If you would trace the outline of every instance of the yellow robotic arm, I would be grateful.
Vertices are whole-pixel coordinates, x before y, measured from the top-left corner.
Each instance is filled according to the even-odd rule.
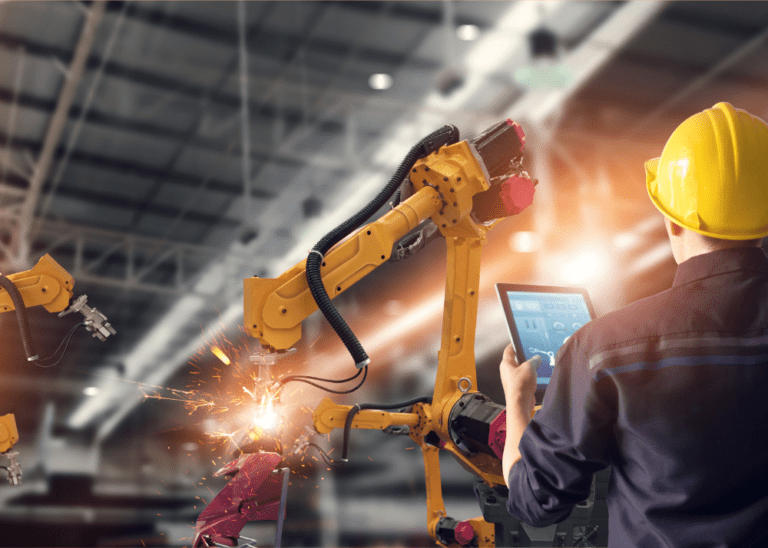
[[[323,285],[330,298],[337,296],[389,259],[393,245],[427,219],[432,219],[447,243],[447,273],[441,347],[438,356],[438,370],[431,402],[416,403],[408,413],[396,413],[338,405],[326,398],[315,410],[313,417],[316,430],[323,434],[337,428],[358,428],[381,429],[397,425],[409,427],[409,435],[420,445],[424,456],[427,491],[427,518],[430,535],[443,545],[456,544],[458,536],[444,534],[446,514],[442,497],[438,450],[447,450],[469,471],[491,485],[503,484],[500,447],[492,440],[503,435],[503,408],[490,402],[476,390],[474,343],[479,291],[480,253],[487,233],[501,218],[518,213],[532,202],[535,182],[531,180],[521,165],[525,137],[519,125],[507,119],[491,127],[476,139],[442,146],[415,162],[409,172],[412,195],[381,218],[364,226],[322,256],[321,271]],[[244,281],[244,328],[270,351],[289,350],[301,337],[301,322],[318,308],[307,281],[307,261],[302,261],[275,279],[248,278]],[[473,537],[482,546],[493,546],[493,526],[480,519],[470,520]],[[486,426],[478,441],[464,435],[477,420]]]
[[[14,414],[8,414],[0,417],[0,453],[8,458],[9,462],[7,466],[0,466],[5,469],[8,475],[9,482],[13,485],[19,485],[21,478],[21,470],[16,459],[18,453],[10,451],[13,446],[19,439]]]
[[[18,433],[15,421],[15,417],[11,414],[7,414],[7,415],[0,417],[0,453],[4,453],[11,449],[18,440]]]
[[[34,306],[41,305],[49,312],[61,312],[69,305],[74,284],[74,278],[52,258],[46,253],[32,269],[6,276],[17,288],[23,299],[25,306],[29,308]],[[0,286],[0,313],[16,310],[10,294]]]
[[[101,312],[86,305],[87,296],[82,295],[67,309],[73,294],[74,278],[50,256],[46,253],[32,269],[5,276],[0,275],[0,312],[16,311],[20,326],[23,346],[28,360],[36,363],[39,357],[34,348],[25,309],[36,306],[42,306],[49,312],[54,313],[58,312],[59,316],[78,311],[85,316],[84,326],[102,341],[116,332]],[[13,413],[0,417],[0,453],[9,459],[9,466],[0,466],[7,471],[10,482],[16,485],[20,483],[21,470],[16,460],[18,453],[9,451],[18,440],[18,433]]]
[[[0,275],[0,313],[16,310],[16,304],[24,304],[23,309],[40,305],[50,312],[59,312],[60,317],[73,312],[81,312],[85,318],[84,324],[87,330],[102,341],[116,332],[103,314],[96,309],[86,305],[87,295],[82,295],[67,309],[73,294],[74,278],[50,256],[46,253],[32,269],[6,276]],[[39,358],[33,350],[29,341],[28,326],[23,311],[17,311],[22,331],[22,337],[29,362]]]

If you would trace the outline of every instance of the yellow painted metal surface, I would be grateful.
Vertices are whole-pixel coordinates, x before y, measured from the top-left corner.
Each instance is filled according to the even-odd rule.
[[[421,447],[425,468],[428,531],[435,540],[438,520],[446,515],[441,488],[439,454],[440,449],[450,452],[465,469],[492,485],[504,484],[500,459],[484,454],[469,455],[458,448],[450,438],[448,420],[453,405],[466,393],[477,391],[474,346],[478,304],[481,250],[487,233],[498,221],[482,224],[471,216],[474,195],[490,188],[484,172],[466,140],[443,148],[416,163],[410,174],[414,194],[382,218],[364,227],[326,254],[321,271],[324,285],[330,297],[335,297],[388,259],[393,245],[428,217],[434,221],[447,242],[447,268],[441,347],[438,356],[438,368],[432,402],[413,405],[412,413],[390,413],[385,411],[365,410],[358,412],[351,423],[352,428],[381,429],[395,425],[407,425],[410,429],[409,436]],[[275,279],[249,278],[245,280],[245,331],[259,339],[265,347],[279,350],[291,348],[301,337],[301,321],[317,309],[306,282],[305,260]],[[343,428],[351,406],[338,405],[326,397],[312,415],[317,432],[328,433],[335,428]],[[494,526],[478,518],[471,521],[481,547],[494,546]],[[440,447],[427,443],[424,438],[432,432],[436,434]]]
[[[12,414],[6,414],[0,418],[0,453],[5,452],[12,448],[19,438],[14,415]]]
[[[66,309],[72,296],[72,290],[75,282],[73,277],[50,256],[46,253],[33,268],[27,271],[6,275],[17,287],[27,308],[40,305],[50,312],[59,312]],[[4,289],[0,289],[0,313],[15,310],[11,297]]]
[[[329,251],[324,259],[321,271],[324,285],[330,298],[336,297],[389,259],[393,245],[438,210],[442,204],[435,189],[425,188],[376,221],[364,227]],[[275,279],[249,278],[244,279],[244,325],[247,333],[261,340],[263,346],[279,350],[290,349],[301,337],[301,322],[318,309],[307,284],[305,268],[306,261],[302,261]]]
[[[495,546],[495,526],[493,523],[489,523],[482,519],[482,517],[479,517],[468,520],[477,536],[478,548],[491,548]]]
[[[420,421],[419,415],[414,413],[394,413],[376,410],[361,410],[355,416],[350,427],[357,429],[378,429],[382,430],[390,426],[416,426]],[[315,428],[319,433],[329,433],[335,428],[343,428],[348,414],[352,406],[335,404],[330,398],[325,398],[316,408],[312,415]]]

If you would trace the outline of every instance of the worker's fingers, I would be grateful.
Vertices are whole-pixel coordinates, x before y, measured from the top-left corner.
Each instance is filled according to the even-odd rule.
[[[516,366],[518,364],[513,344],[509,344],[505,349],[503,355],[503,361],[509,362],[511,364]]]
[[[539,354],[535,355],[526,362],[532,369],[534,373],[535,374],[538,368],[541,364],[542,362],[542,358]]]
[[[509,344],[505,349],[503,355],[503,362],[508,363],[513,366],[518,366],[519,364],[517,360],[516,353],[512,344]],[[540,355],[537,354],[525,362],[535,371],[536,371],[541,364],[542,360]]]

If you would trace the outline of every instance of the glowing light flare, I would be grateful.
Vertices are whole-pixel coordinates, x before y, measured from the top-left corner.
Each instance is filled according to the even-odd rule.
[[[563,261],[561,271],[566,282],[570,284],[576,284],[595,283],[602,279],[610,270],[610,257],[602,247],[598,246],[584,246],[583,250],[577,254]]]
[[[512,234],[509,239],[509,247],[514,251],[520,253],[531,253],[537,251],[540,246],[540,239],[538,234],[530,231],[519,231]]]
[[[473,41],[477,40],[480,36],[480,30],[478,26],[471,24],[464,24],[466,25],[461,25],[456,28],[456,35],[459,40],[466,41]]]
[[[613,243],[616,248],[621,251],[625,251],[642,244],[643,240],[640,235],[633,232],[622,232],[614,236]]]
[[[265,395],[262,399],[262,403],[253,418],[253,427],[263,431],[269,431],[280,425],[281,421],[281,417],[276,411],[273,399]]]
[[[261,429],[259,430],[267,431],[272,429],[279,425],[280,419],[279,415],[273,411],[263,410],[254,417],[254,427]]]
[[[218,346],[214,346],[211,350],[214,355],[226,365],[230,365],[231,364],[231,360],[229,358]]]
[[[368,82],[370,87],[375,90],[386,90],[392,87],[393,83],[393,78],[391,75],[384,73],[378,73],[370,75]]]

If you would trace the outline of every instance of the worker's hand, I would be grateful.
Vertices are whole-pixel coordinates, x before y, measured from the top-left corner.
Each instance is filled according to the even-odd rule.
[[[541,363],[541,357],[536,355],[522,364],[517,364],[514,348],[510,343],[505,349],[500,366],[500,375],[507,405],[520,405],[524,412],[530,413],[535,405],[535,393],[537,382],[537,376],[536,371]]]

